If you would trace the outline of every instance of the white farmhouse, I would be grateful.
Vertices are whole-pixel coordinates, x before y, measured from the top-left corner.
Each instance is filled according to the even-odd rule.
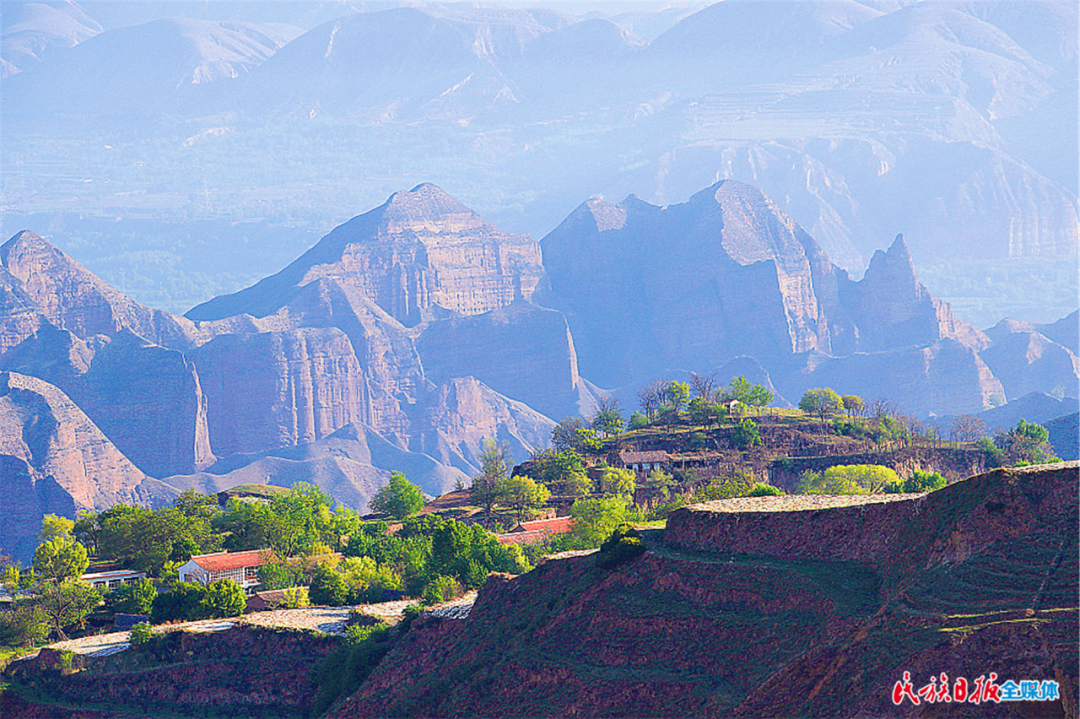
[[[232,579],[249,593],[260,584],[257,575],[257,569],[273,559],[273,552],[267,549],[231,553],[227,551],[203,555],[193,556],[178,569],[179,580],[183,582],[199,582],[204,584],[223,579]]]

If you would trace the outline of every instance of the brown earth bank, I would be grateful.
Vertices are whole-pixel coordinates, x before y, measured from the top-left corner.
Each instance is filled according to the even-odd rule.
[[[332,717],[435,716],[535,717],[558,716],[676,717],[1077,716],[1077,464],[1070,463],[1026,470],[1000,470],[961,482],[922,498],[859,507],[784,513],[720,513],[699,507],[674,513],[665,534],[646,538],[650,551],[611,570],[600,569],[591,555],[546,562],[531,573],[513,579],[493,578],[481,593],[467,622],[422,620],[400,641],[353,697],[330,711]],[[973,681],[996,671],[999,680],[1057,680],[1060,698],[1039,702],[893,704],[890,692],[908,670],[916,691],[941,674]],[[859,527],[858,539],[845,546],[841,529]],[[731,533],[711,535],[703,530],[711,521]]]
[[[106,657],[74,656],[65,669],[62,654],[45,650],[35,659],[15,663],[8,671],[17,693],[4,692],[4,719],[19,717],[110,718],[116,715],[135,716],[306,717],[317,689],[311,672],[342,641],[337,637],[306,632],[240,626],[216,633],[174,632],[146,645]]]

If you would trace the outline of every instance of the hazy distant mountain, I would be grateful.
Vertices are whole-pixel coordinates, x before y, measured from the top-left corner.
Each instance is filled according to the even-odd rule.
[[[269,114],[353,116],[372,123],[421,117],[445,119],[458,118],[492,106],[517,103],[516,83],[502,72],[503,64],[520,56],[527,42],[568,22],[550,11],[517,11],[494,9],[466,9],[454,11],[409,7],[370,13],[355,14],[325,24],[301,36],[252,74],[241,102],[246,111],[256,115]]]
[[[2,36],[0,40],[0,77],[7,77],[33,68],[58,53],[102,32],[102,26],[87,15],[79,5],[69,0],[59,0],[52,2],[5,2],[2,18]]]
[[[129,114],[144,116],[160,113],[205,112],[218,105],[222,97],[211,88],[214,83],[242,76],[276,52],[278,48],[301,33],[301,29],[277,24],[228,23],[175,18],[158,20],[141,25],[110,30],[85,41],[30,72],[9,79],[5,92],[6,112],[58,112],[92,116]]]
[[[433,177],[505,228],[542,236],[586,196],[637,197],[660,206],[684,202],[701,188],[727,178],[756,185],[813,235],[834,264],[859,273],[885,238],[902,231],[916,264],[946,263],[963,277],[971,257],[1049,262],[1079,253],[1077,8],[1074,2],[855,2],[851,0],[727,0],[695,11],[685,6],[582,19],[542,9],[364,5],[346,16],[347,4],[250,9],[255,23],[244,23],[242,6],[175,5],[192,16],[117,27],[118,10],[102,6],[105,31],[4,81],[5,144],[14,150],[4,168],[7,211],[88,212],[102,216],[207,217],[286,226],[296,218],[330,228],[353,202],[377,202],[393,189]],[[161,256],[139,250],[125,253],[125,266],[139,273],[141,287],[163,287]],[[178,229],[166,242],[174,252],[195,242]],[[200,269],[175,268],[191,285]],[[265,23],[293,19],[307,31]],[[240,248],[223,267],[243,265]],[[93,233],[85,242],[105,245],[111,240]]]

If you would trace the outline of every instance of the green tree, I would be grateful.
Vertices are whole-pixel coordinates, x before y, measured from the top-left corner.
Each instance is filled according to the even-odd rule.
[[[29,648],[44,643],[50,634],[50,623],[48,617],[36,601],[17,601],[12,608],[0,613],[0,646],[21,646]]]
[[[206,605],[202,602],[207,590],[205,585],[198,582],[176,582],[169,587],[167,591],[160,592],[153,601],[151,609],[151,616],[153,623],[158,624],[170,621],[184,621],[208,618],[205,613]]]
[[[86,570],[90,562],[86,549],[74,539],[71,534],[50,537],[35,549],[33,565],[35,572],[39,578],[45,581],[58,582],[70,579],[78,579]]]
[[[242,615],[246,607],[247,599],[243,589],[234,581],[227,578],[209,583],[202,598],[203,613],[209,618],[224,618]]]
[[[704,426],[708,426],[719,420],[719,405],[703,397],[695,397],[690,401],[689,408],[689,419],[693,425]]]
[[[667,386],[666,391],[666,400],[671,403],[676,413],[680,411],[685,404],[689,401],[690,393],[690,389],[688,384],[684,382],[671,381]]]
[[[481,473],[473,478],[470,490],[470,501],[475,505],[484,507],[488,516],[492,513],[493,508],[499,501],[503,486],[513,466],[513,457],[509,443],[505,442],[500,443],[493,439],[484,439],[481,443],[480,461],[481,465]],[[553,437],[559,428],[553,429]]]
[[[629,420],[628,429],[632,431],[645,428],[649,426],[649,420],[647,416],[640,412],[633,412]]]
[[[38,543],[40,544],[55,538],[70,538],[74,539],[73,530],[75,523],[74,521],[54,514],[45,514],[41,521],[41,529],[38,536]]]
[[[947,482],[940,473],[915,470],[910,477],[904,480],[889,480],[884,488],[885,493],[921,493],[935,491],[946,486]]]
[[[837,495],[878,493],[884,491],[887,487],[900,481],[893,469],[879,465],[838,465],[828,468],[822,473],[806,472],[800,480],[797,490],[799,494],[832,494]]]
[[[754,408],[758,412],[771,404],[774,398],[773,393],[769,391],[761,384],[755,384],[749,393],[744,403],[749,406]]]
[[[732,429],[732,441],[736,448],[743,452],[751,447],[762,445],[762,441],[758,427],[750,418],[744,418]]]
[[[718,401],[725,402],[736,401],[749,406],[749,399],[753,390],[753,386],[744,376],[732,377],[727,387],[719,392]]]
[[[636,486],[636,475],[632,470],[609,467],[603,470],[600,479],[600,490],[602,494],[631,498],[632,500]]]
[[[572,534],[587,546],[598,547],[615,529],[618,525],[626,521],[629,516],[627,500],[623,497],[606,497],[598,499],[580,499],[571,506],[570,515],[575,519]]]
[[[311,578],[311,582],[309,586],[309,598],[312,603],[321,605],[338,606],[345,604],[349,595],[349,587],[342,574],[326,564],[321,564],[316,566]]]
[[[573,451],[578,452],[583,450],[583,436],[582,431],[587,429],[583,419],[575,417],[569,417],[561,420],[551,431],[551,439],[552,445],[556,451],[561,452]]]
[[[624,423],[622,416],[618,409],[605,409],[597,412],[593,417],[591,423],[591,429],[605,438],[617,435],[623,431]]]
[[[134,582],[128,583],[108,593],[106,597],[106,604],[114,612],[118,613],[147,615],[151,612],[154,600],[158,595],[158,591],[151,580],[143,578]]]
[[[62,641],[68,640],[64,629],[76,624],[83,626],[86,617],[102,600],[102,596],[88,584],[77,579],[66,578],[59,581],[43,581],[36,586],[37,604],[46,617],[53,633]]]
[[[864,409],[864,402],[858,395],[843,395],[841,398],[843,408],[852,419]]]
[[[528,474],[557,494],[576,497],[583,496],[592,489],[582,457],[573,451],[559,452],[548,449],[535,454],[532,459]]]
[[[666,501],[670,496],[672,488],[677,484],[673,476],[665,472],[660,467],[654,467],[645,480],[645,487],[652,491],[661,501]]]
[[[832,388],[814,388],[805,393],[799,403],[799,408],[805,412],[817,415],[822,422],[832,414],[840,410],[843,406],[842,398]]]
[[[392,472],[390,483],[377,491],[370,503],[370,508],[376,512],[390,515],[398,519],[406,517],[416,513],[424,506],[424,499],[422,491],[407,480],[403,473],[397,472]]]
[[[525,513],[529,510],[541,507],[547,502],[551,494],[549,490],[542,484],[536,483],[531,477],[520,475],[508,478],[503,484],[500,503],[504,504],[515,510],[519,522],[523,521]]]

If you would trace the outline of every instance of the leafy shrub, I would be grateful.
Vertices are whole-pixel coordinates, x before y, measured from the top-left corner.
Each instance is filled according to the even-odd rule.
[[[425,586],[422,597],[422,604],[430,606],[454,599],[462,593],[461,587],[455,578],[437,575]]]
[[[355,627],[356,631],[350,633],[351,627],[347,631],[346,640],[342,646],[327,656],[314,671],[314,679],[318,689],[312,703],[311,716],[323,715],[338,697],[352,695],[367,678],[392,647],[396,636],[385,624],[371,627]]]
[[[618,526],[608,539],[603,542],[597,557],[597,566],[606,569],[611,569],[632,559],[646,552],[646,547],[640,536],[639,532],[631,525],[626,522]]]
[[[977,443],[979,448],[984,452],[988,466],[992,468],[997,468],[1003,466],[1005,462],[1005,453],[990,437],[980,437]]]
[[[644,414],[640,412],[634,412],[630,417],[628,425],[628,430],[635,430],[647,428],[650,424],[648,417]]]
[[[177,582],[163,592],[159,593],[152,603],[151,614],[152,621],[156,624],[178,620],[182,621],[209,618],[205,615],[206,607],[203,602],[207,587],[197,582]]]
[[[247,599],[243,589],[235,581],[228,579],[213,581],[208,585],[202,599],[203,613],[207,618],[223,618],[237,616],[243,613],[246,608]]]
[[[763,483],[756,483],[745,496],[750,497],[775,496],[785,495],[784,491],[774,486]]]
[[[887,483],[884,489],[884,493],[916,493],[931,492],[946,486],[947,482],[939,473],[916,470],[913,475],[905,480],[892,480]]]
[[[338,606],[345,604],[349,596],[349,587],[341,573],[322,563],[314,569],[308,591],[311,602],[321,605]]]
[[[133,626],[130,632],[130,644],[137,646],[147,644],[154,640],[155,633],[151,625],[147,622],[141,622]]]
[[[134,582],[128,583],[108,593],[105,599],[107,608],[115,613],[147,615],[151,612],[154,599],[158,596],[158,592],[151,580],[143,578]]]
[[[741,422],[734,426],[732,433],[732,441],[736,448],[743,452],[753,446],[760,446],[762,441],[757,424],[748,418],[744,418]]]

